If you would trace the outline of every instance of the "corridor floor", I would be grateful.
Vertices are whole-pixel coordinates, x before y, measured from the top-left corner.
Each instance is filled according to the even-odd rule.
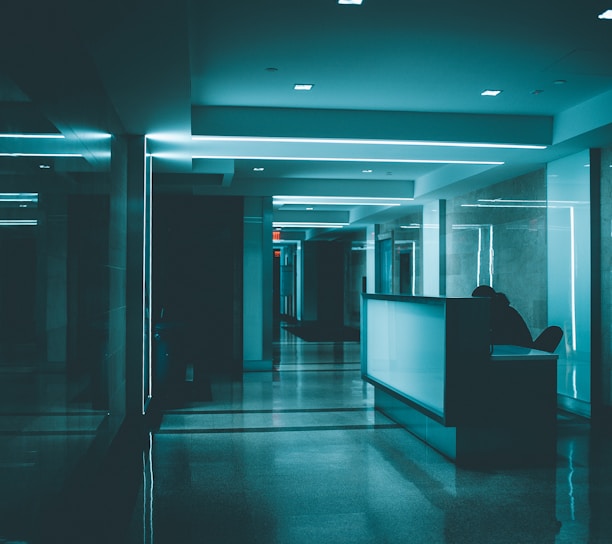
[[[558,464],[548,469],[468,470],[458,467],[373,409],[373,389],[359,377],[359,343],[307,343],[285,331],[276,345],[274,372],[247,374],[241,382],[214,380],[208,399],[163,410],[159,424],[148,435],[141,461],[140,485],[135,502],[130,508],[126,544],[256,543],[269,544],[496,543],[612,543],[612,449],[610,439],[591,439],[589,425],[576,418],[559,416]]]

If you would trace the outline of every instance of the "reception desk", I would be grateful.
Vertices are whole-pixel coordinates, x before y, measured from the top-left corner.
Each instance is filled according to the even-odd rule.
[[[552,464],[556,457],[556,355],[515,346],[491,346],[489,330],[489,300],[484,298],[457,298],[401,296],[364,294],[362,308],[361,349],[361,376],[375,387],[375,407],[458,464],[519,465]]]

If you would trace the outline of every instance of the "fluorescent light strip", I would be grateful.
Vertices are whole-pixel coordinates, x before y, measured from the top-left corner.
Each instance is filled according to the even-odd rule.
[[[8,153],[2,152],[0,155],[2,157],[61,157],[74,158],[83,157],[83,154],[73,153]]]
[[[424,146],[427,147],[450,147],[473,148],[520,149],[547,149],[546,145],[519,144],[468,142],[431,141],[409,140],[361,139],[325,138],[276,137],[225,136],[194,135],[191,140],[198,141],[227,142],[277,143],[310,143],[333,144],[368,145]]]
[[[64,135],[60,134],[11,134],[1,133],[0,138],[23,139],[65,139]]]
[[[273,203],[277,205],[359,205],[364,206],[368,205],[373,206],[399,206],[403,203],[413,201],[413,198],[404,198],[364,197],[332,197],[310,196],[292,196],[281,195],[273,197]]]
[[[502,161],[487,161],[465,160],[445,160],[423,159],[367,158],[325,157],[303,157],[265,156],[213,155],[194,155],[192,159],[221,159],[246,160],[310,161],[331,162],[367,162],[390,163],[410,163],[433,164],[449,164],[484,165],[501,165],[506,164]],[[154,157],[163,158],[163,154],[154,154]]]
[[[488,208],[547,208],[547,205],[540,205],[536,204],[532,205],[518,204],[462,204],[461,207],[465,207]]]
[[[8,220],[0,220],[0,226],[24,226],[37,225],[37,220],[27,219],[20,220],[16,219],[12,220],[6,219]]]
[[[273,228],[337,228],[341,228],[350,224],[348,223],[343,223],[321,222],[273,222]]]
[[[0,202],[38,202],[38,193],[0,193]]]

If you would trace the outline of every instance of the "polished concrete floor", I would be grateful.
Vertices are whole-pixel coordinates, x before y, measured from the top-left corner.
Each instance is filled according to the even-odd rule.
[[[89,474],[78,462],[104,414],[86,410],[53,411],[53,399],[66,397],[50,376],[39,380],[31,399],[41,410],[2,412],[0,435],[0,544],[31,542],[74,542],[143,544],[208,543],[324,544],[361,543],[611,543],[612,539],[612,439],[592,435],[588,422],[560,413],[558,421],[558,456],[556,466],[548,468],[462,469],[373,409],[373,389],[359,378],[359,343],[307,343],[285,332],[276,346],[274,372],[246,374],[240,382],[216,377],[197,395],[189,394],[165,406],[157,419],[134,440],[131,436],[103,464],[99,475],[73,482],[74,495],[58,506],[40,503],[73,474]],[[15,395],[16,388],[6,387],[2,394]]]

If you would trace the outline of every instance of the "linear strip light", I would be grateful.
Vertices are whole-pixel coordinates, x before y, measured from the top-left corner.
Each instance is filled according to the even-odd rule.
[[[350,224],[348,223],[319,222],[273,222],[273,228],[337,228],[341,228]]]
[[[454,164],[477,165],[501,165],[506,164],[502,161],[455,160],[417,159],[363,158],[329,157],[303,157],[265,156],[255,155],[251,156],[231,155],[194,155],[192,159],[221,159],[244,160],[257,160],[300,161],[335,162],[367,162],[390,163],[409,163],[432,164]],[[164,158],[163,152],[153,156],[157,158]]]
[[[461,207],[465,207],[488,208],[547,208],[546,205],[533,204],[535,205],[519,204],[462,204]]]
[[[358,205],[365,206],[369,205],[374,206],[399,206],[403,203],[414,201],[414,198],[397,198],[391,197],[387,198],[381,197],[334,197],[312,196],[299,196],[280,195],[272,197],[274,205],[307,205]]]
[[[23,139],[63,139],[66,137],[62,134],[33,134],[35,133],[29,134],[25,133],[17,134],[13,134],[1,133],[0,138]]]
[[[6,219],[8,220],[0,220],[0,226],[24,226],[37,225],[37,220],[33,219],[25,219],[21,220],[13,219],[15,220],[10,220]]]
[[[451,147],[474,148],[517,149],[546,149],[547,145],[517,144],[474,142],[427,141],[414,140],[359,139],[323,138],[279,137],[225,136],[193,135],[191,140],[198,141],[225,142],[281,143],[310,143],[333,144],[368,145],[424,146],[427,147]]]
[[[38,193],[0,193],[0,202],[38,202]]]
[[[73,153],[13,153],[1,152],[0,157],[59,157],[76,158],[83,157],[83,154]]]

